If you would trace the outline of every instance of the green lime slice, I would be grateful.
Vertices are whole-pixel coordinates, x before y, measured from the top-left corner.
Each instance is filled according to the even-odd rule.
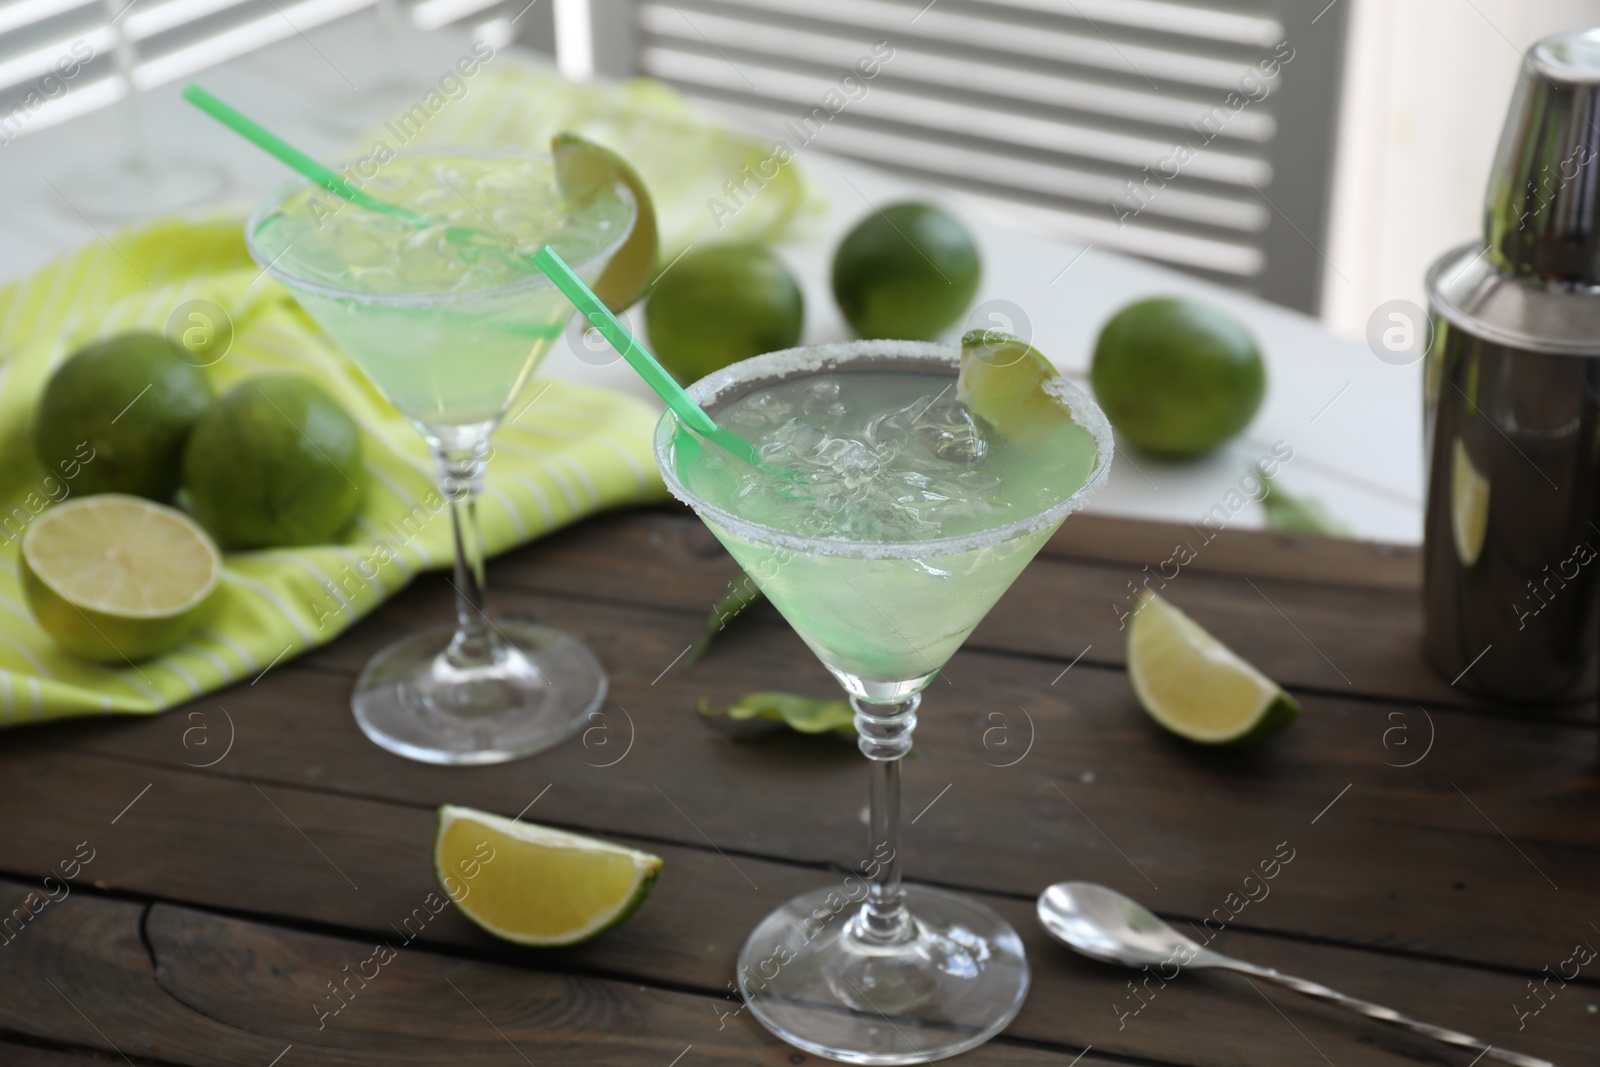
[[[527,946],[573,945],[601,934],[627,919],[646,899],[664,863],[659,857],[603,841],[463,807],[445,805],[439,809],[433,862],[441,886],[466,916],[495,937]]]
[[[996,429],[1002,438],[1031,454],[1052,469],[1079,469],[1085,478],[1097,462],[1094,435],[1077,422],[1055,385],[1065,381],[1045,355],[1014,337],[994,330],[973,330],[963,337],[957,396],[974,413]]]
[[[629,188],[637,204],[637,218],[631,235],[614,256],[592,288],[611,311],[619,313],[637,301],[645,292],[653,276],[659,245],[657,218],[650,194],[641,177],[629,163],[614,152],[575,133],[563,132],[552,137],[552,151],[557,182],[564,195],[579,199],[620,181]]]
[[[1126,642],[1128,673],[1136,695],[1147,713],[1164,728],[1191,741],[1214,745],[1235,745],[1261,740],[1282,730],[1300,714],[1300,705],[1279,686],[1212,636],[1184,613],[1153,592],[1145,590],[1140,593],[1140,604],[1129,625]]]
[[[193,629],[217,584],[222,566],[221,554],[202,528],[180,511],[125,494],[103,494],[68,501],[44,512],[30,525],[22,541],[20,559],[24,594],[40,626],[70,653],[93,660],[118,664],[144,659],[172,648]]]
[[[962,337],[962,353],[958,384],[958,399],[1010,439],[1034,436],[1041,423],[1071,422],[1069,411],[1045,390],[1045,383],[1058,376],[1049,360],[1035,349],[1009,335],[990,330],[973,330]]]

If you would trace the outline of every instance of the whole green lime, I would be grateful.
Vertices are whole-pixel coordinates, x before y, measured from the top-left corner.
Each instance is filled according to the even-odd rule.
[[[38,459],[50,475],[67,481],[74,496],[118,491],[158,501],[168,501],[178,489],[184,444],[193,426],[214,397],[205,373],[179,357],[165,337],[149,333],[131,333],[91,343],[75,351],[49,378],[37,407],[33,425],[33,444]]]
[[[1266,382],[1264,365],[1254,338],[1236,319],[1208,305],[1182,298],[1164,297],[1138,301],[1120,310],[1102,329],[1092,358],[1091,381],[1096,398],[1113,426],[1134,446],[1159,455],[1186,456],[1206,452],[1229,440],[1248,425],[1262,402]]]
[[[791,274],[773,252],[758,244],[722,244],[685,254],[656,281],[645,309],[646,325],[656,356],[681,384],[688,384],[737,361],[797,344],[804,322],[803,295]]]
[[[195,515],[225,549],[299,546],[331,542],[353,516],[359,504],[364,483],[360,429],[340,405],[310,381],[291,375],[273,375],[246,380],[222,396],[194,427],[183,458],[183,486]]]
[[[866,217],[842,241],[835,254],[832,270],[832,291],[843,316],[861,338],[930,340],[961,319],[977,290],[981,272],[979,252],[971,234],[958,219],[938,208],[915,201],[891,205]]]

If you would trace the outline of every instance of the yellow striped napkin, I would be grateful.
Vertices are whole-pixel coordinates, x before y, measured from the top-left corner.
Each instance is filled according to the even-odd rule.
[[[242,240],[243,218],[233,215],[194,221],[163,220],[114,233],[0,289],[0,524],[0,726],[97,713],[153,713],[262,672],[306,649],[330,640],[423,570],[450,564],[450,519],[435,488],[435,470],[418,433],[386,403],[280,287],[251,262]],[[17,544],[33,516],[71,493],[71,483],[48,477],[33,457],[29,432],[35,402],[50,374],[78,345],[134,329],[171,333],[169,318],[191,301],[210,301],[230,317],[234,336],[226,355],[206,369],[219,393],[252,375],[288,371],[310,378],[338,399],[362,428],[369,485],[360,513],[339,545],[229,554],[220,591],[205,624],[175,651],[135,665],[104,667],[66,655],[37,627],[23,601],[17,567]],[[715,173],[695,166],[764,159],[768,146],[698,119],[672,90],[653,84],[577,86],[508,62],[479,69],[470,95],[441,110],[426,132],[429,140],[543,145],[555,130],[578,128],[636,161],[657,200],[669,249],[703,239],[774,238],[807,199],[802,181],[790,166],[770,198],[718,232],[700,203]],[[648,444],[656,416],[645,404],[609,391],[535,378],[495,436],[479,513],[485,549],[494,554],[600,509],[658,498],[662,492]]]
[[[263,275],[243,248],[241,218],[231,216],[207,222],[165,221],[116,233],[0,290],[0,449],[0,605],[0,725],[96,712],[155,712],[259,672],[338,634],[423,570],[451,561],[450,517],[436,490],[433,465],[419,435],[366,382],[279,285]],[[87,663],[62,652],[36,627],[19,591],[16,546],[33,515],[71,492],[71,482],[48,477],[33,457],[27,432],[34,402],[52,368],[88,340],[136,329],[164,332],[173,310],[199,299],[221,307],[234,324],[231,348],[207,370],[218,392],[254,375],[288,371],[312,380],[339,400],[361,427],[369,482],[361,511],[341,544],[230,554],[208,623],[176,651],[141,663],[114,668]],[[659,493],[647,441],[655,417],[646,405],[618,394],[557,381],[534,381],[518,405],[527,405],[496,434],[479,513],[486,550],[495,553],[603,507],[639,502]]]

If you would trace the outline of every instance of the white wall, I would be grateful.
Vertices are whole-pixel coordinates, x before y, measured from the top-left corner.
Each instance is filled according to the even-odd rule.
[[[1361,337],[1373,308],[1389,299],[1404,298],[1425,306],[1422,278],[1428,266],[1442,251],[1480,234],[1482,202],[1492,158],[1523,51],[1537,38],[1559,30],[1600,25],[1600,0],[1338,0],[1352,5],[1328,255],[1348,282],[1330,270],[1324,282],[1323,320],[1338,332]]]

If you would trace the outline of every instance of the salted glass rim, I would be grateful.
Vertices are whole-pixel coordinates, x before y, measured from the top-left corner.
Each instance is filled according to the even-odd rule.
[[[248,253],[273,278],[293,289],[328,298],[351,300],[361,303],[403,307],[472,302],[554,285],[542,271],[534,268],[525,278],[490,288],[422,293],[384,293],[344,288],[306,279],[277,264],[277,258],[263,255],[257,244],[256,233],[262,221],[295,194],[316,183],[301,176],[289,180],[254,206],[243,229]],[[545,151],[454,146],[396,150],[394,159],[463,158],[551,162],[553,172],[554,156]],[[636,230],[639,218],[639,202],[627,185],[617,181],[615,188],[630,210],[628,224],[617,238],[591,255],[569,265],[582,276],[598,266],[602,269]],[[336,171],[357,161],[350,160],[332,167]],[[352,203],[354,210],[366,210]]]
[[[1097,404],[1079,387],[1059,376],[1048,385],[1054,395],[1066,405],[1074,422],[1090,433],[1096,445],[1096,465],[1083,486],[1050,508],[999,527],[968,534],[913,541],[892,541],[805,537],[748,520],[705,501],[682,484],[674,469],[674,443],[681,424],[669,409],[661,416],[654,435],[654,454],[659,471],[673,496],[735,535],[813,555],[908,559],[943,556],[990,547],[1054,524],[1083,507],[1090,495],[1105,483],[1114,454],[1111,426]],[[892,340],[865,340],[803,346],[772,352],[735,363],[697,381],[686,390],[697,403],[709,407],[728,390],[767,378],[781,380],[843,366],[860,359],[944,362],[957,369],[962,351],[958,345]]]

